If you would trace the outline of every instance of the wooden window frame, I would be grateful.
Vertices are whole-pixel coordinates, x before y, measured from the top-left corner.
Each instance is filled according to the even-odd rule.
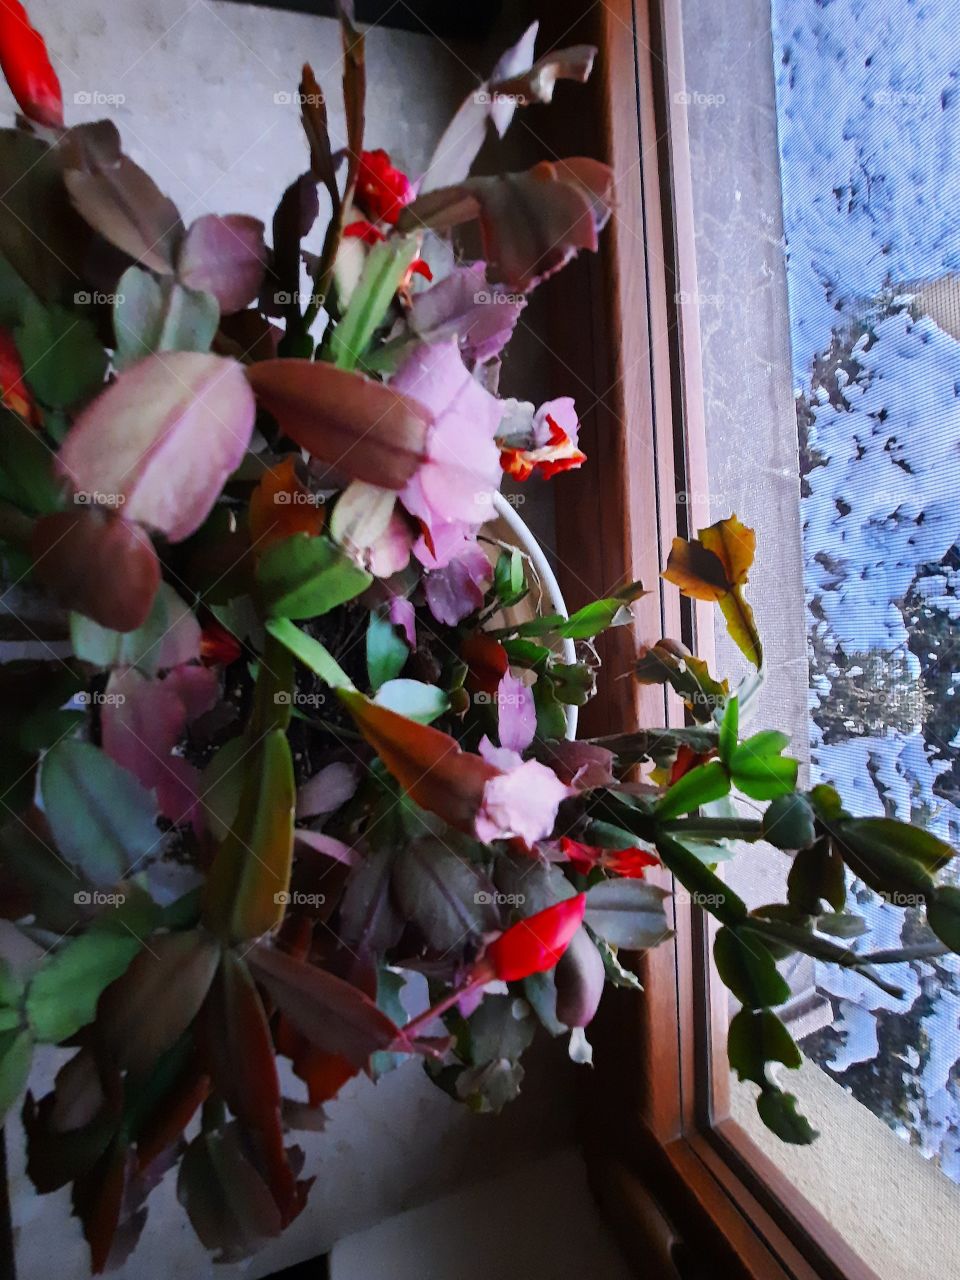
[[[558,5],[547,34],[593,42],[601,48],[592,102],[593,148],[615,168],[618,204],[598,258],[581,257],[553,295],[546,335],[582,383],[597,390],[595,403],[586,407],[581,435],[591,466],[557,484],[557,550],[561,582],[572,606],[618,582],[639,578],[652,590],[638,603],[636,634],[611,633],[600,650],[609,677],[581,719],[581,736],[684,722],[680,702],[657,688],[611,678],[628,669],[636,641],[677,635],[710,659],[713,631],[711,606],[684,607],[675,592],[664,592],[659,574],[674,535],[686,534],[689,509],[676,495],[708,490],[698,323],[682,322],[676,298],[697,295],[691,176],[684,115],[675,105],[683,79],[682,0],[579,0]],[[647,1273],[692,1280],[728,1276],[753,1280],[878,1280],[873,1271],[731,1118],[725,1050],[726,996],[710,964],[709,930],[701,911],[675,904],[673,939],[642,958],[644,993],[610,992],[594,1027],[599,1067],[585,1092],[583,1134],[593,1186],[628,1256]]]

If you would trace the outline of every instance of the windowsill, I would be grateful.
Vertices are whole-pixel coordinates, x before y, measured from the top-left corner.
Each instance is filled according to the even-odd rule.
[[[960,1275],[960,1238],[955,1227],[960,1213],[960,1188],[946,1179],[934,1163],[925,1159],[811,1061],[805,1060],[798,1072],[784,1072],[783,1084],[797,1095],[802,1110],[821,1135],[811,1147],[786,1147],[762,1125],[755,1107],[755,1087],[730,1083],[730,1115],[749,1138],[884,1280],[940,1280],[949,1275]]]

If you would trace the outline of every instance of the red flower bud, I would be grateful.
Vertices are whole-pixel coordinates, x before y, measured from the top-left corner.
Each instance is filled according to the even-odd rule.
[[[343,234],[344,238],[358,238],[366,245],[371,246],[385,240],[385,234],[370,222],[365,220],[358,220],[351,223],[344,228]]]
[[[460,656],[468,667],[466,682],[468,689],[474,692],[482,691],[492,695],[497,693],[501,679],[509,670],[509,660],[508,655],[502,644],[493,637],[481,631],[475,631],[468,634],[461,643]]]
[[[357,175],[354,201],[367,215],[375,220],[395,224],[398,220],[401,210],[413,197],[412,185],[406,175],[392,165],[388,153],[382,149],[362,152]]]
[[[38,421],[37,410],[31,395],[23,380],[23,368],[21,358],[12,335],[7,329],[0,329],[0,402],[32,425],[36,425]]]
[[[565,836],[560,839],[561,852],[575,869],[582,874],[588,874],[597,866],[610,873],[625,878],[643,878],[646,867],[661,865],[659,859],[652,853],[642,848],[631,846],[616,850],[584,844]]]
[[[201,630],[200,657],[205,665],[229,665],[238,659],[242,651],[241,645],[235,636],[217,621],[213,619]]]
[[[513,925],[487,947],[481,964],[490,971],[493,977],[505,981],[516,981],[536,973],[547,971],[556,965],[582,922],[586,906],[586,895],[581,893],[558,903]]]
[[[23,5],[16,0],[5,0],[0,6],[0,67],[19,106],[26,116],[39,124],[52,127],[63,127],[62,95],[59,81],[49,59],[43,38],[31,25]]]

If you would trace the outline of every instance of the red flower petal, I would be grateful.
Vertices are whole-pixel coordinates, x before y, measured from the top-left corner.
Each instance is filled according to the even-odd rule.
[[[392,165],[388,153],[381,149],[362,152],[358,169],[354,199],[355,203],[374,220],[396,224],[403,207],[410,202],[413,196],[413,188],[407,176]]]
[[[358,220],[346,226],[343,232],[343,237],[358,238],[366,244],[371,246],[386,239],[385,234],[370,222],[365,220]]]
[[[670,786],[694,768],[704,763],[714,755],[713,751],[698,753],[686,744],[681,744],[678,749],[676,757],[670,771],[669,780]]]
[[[597,865],[604,850],[596,846],[591,846],[564,836],[560,839],[560,848],[562,853],[575,869],[582,874],[588,874]]]
[[[200,656],[205,665],[229,665],[240,656],[241,646],[237,638],[218,622],[213,620],[202,629],[200,647]]]
[[[536,973],[551,969],[556,965],[582,922],[586,906],[586,895],[581,893],[537,913],[515,924],[488,946],[482,963],[489,967],[494,977],[504,981],[516,981]]]
[[[0,402],[32,425],[37,425],[38,417],[35,405],[28,389],[23,381],[23,369],[21,359],[12,334],[6,329],[0,329]]]
[[[497,693],[500,681],[509,669],[509,660],[506,650],[500,642],[482,631],[475,631],[466,636],[461,644],[460,657],[468,664],[467,687],[473,692],[486,692],[492,696]]]
[[[549,413],[546,418],[550,433],[548,444],[530,449],[501,448],[501,467],[508,474],[520,481],[526,480],[536,469],[546,481],[561,472],[580,467],[587,459],[585,454],[574,444],[570,436]]]
[[[42,125],[53,127],[63,127],[62,93],[58,78],[50,62],[43,38],[31,25],[23,5],[17,0],[5,0],[0,7],[0,67],[19,106],[27,117]]]
[[[433,278],[433,274],[427,262],[422,258],[415,258],[408,269],[408,275],[419,275],[425,278],[428,282],[432,282]]]
[[[623,878],[643,878],[647,867],[660,865],[659,859],[653,854],[643,848],[629,847],[624,849],[605,851],[601,861],[605,870]]]

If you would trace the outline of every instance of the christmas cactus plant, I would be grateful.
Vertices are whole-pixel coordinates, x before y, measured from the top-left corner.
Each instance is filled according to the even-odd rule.
[[[22,1106],[29,1175],[40,1194],[68,1184],[98,1272],[134,1248],[151,1188],[175,1165],[179,1197],[201,1241],[222,1260],[245,1257],[302,1211],[311,1182],[289,1132],[322,1126],[323,1107],[349,1078],[418,1060],[438,1086],[479,1111],[500,1109],[521,1087],[521,1057],[539,1025],[589,1062],[586,1032],[606,983],[638,987],[627,958],[669,937],[667,873],[717,920],[715,966],[742,1007],[730,1024],[730,1062],[757,1090],[762,1120],[789,1143],[816,1136],[774,1073],[801,1058],[776,1010],[790,994],[776,961],[795,951],[852,968],[891,991],[883,965],[960,947],[960,891],[941,882],[954,851],[921,829],[846,813],[831,787],[802,791],[784,733],[741,730],[756,680],[735,692],[678,643],[663,639],[638,651],[635,679],[669,684],[688,706],[690,727],[568,741],[565,708],[588,700],[598,672],[593,637],[630,620],[636,582],[567,616],[532,608],[540,589],[528,557],[490,532],[502,473],[534,482],[585,464],[572,399],[536,405],[497,398],[497,365],[531,290],[582,250],[595,250],[612,205],[612,175],[601,162],[577,157],[498,177],[469,175],[478,148],[530,102],[549,102],[557,79],[586,80],[596,51],[581,46],[536,57],[532,27],[457,112],[425,173],[412,182],[382,150],[364,150],[364,40],[342,4],[346,146],[330,142],[324,93],[306,66],[299,88],[309,167],[279,198],[269,240],[253,217],[204,215],[185,227],[175,206],[126,154],[110,121],[67,127],[45,45],[13,1],[0,20],[0,62],[24,115],[0,137],[5,196],[0,212],[0,550],[5,588],[41,656],[2,665],[0,1103]],[[674,544],[664,576],[689,598],[715,600],[744,656],[762,673],[762,647],[744,591],[755,548],[752,532],[732,517]],[[929,930],[909,951],[870,953],[847,899],[850,878],[924,902]],[[763,839],[793,858],[784,902],[750,910],[714,869],[736,847]],[[35,1044],[66,1050],[52,1093],[35,1098],[28,1081]],[[483,257],[458,257],[451,234],[476,223]],[[400,997],[415,978],[428,996],[417,1011]]]

